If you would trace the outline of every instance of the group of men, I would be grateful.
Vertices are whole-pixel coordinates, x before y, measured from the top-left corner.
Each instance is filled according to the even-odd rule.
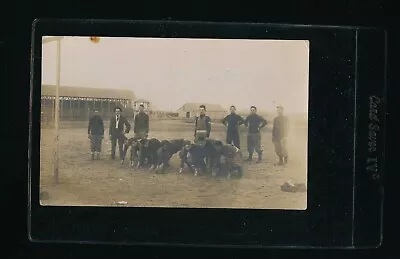
[[[129,133],[131,129],[131,125],[127,119],[127,118],[122,115],[121,116],[122,110],[119,106],[114,109],[115,116],[111,117],[109,127],[109,136],[111,143],[111,159],[115,161],[116,146],[118,143],[120,157],[122,162],[124,156],[124,144],[126,140],[125,134]],[[104,124],[103,120],[99,114],[97,109],[94,110],[94,115],[90,118],[88,128],[88,137],[91,141],[91,159],[94,160],[95,158],[99,159],[100,157],[102,142],[103,137],[104,139]],[[138,115],[137,113],[134,120],[134,131],[135,137],[145,138],[148,136],[149,128],[149,117],[144,111],[144,105],[140,103]]]
[[[227,127],[226,138],[226,145],[219,141],[212,142],[213,147],[220,151],[229,154],[228,158],[233,167],[235,167],[235,161],[239,161],[242,156],[240,144],[239,126],[244,125],[247,129],[247,140],[248,156],[245,161],[252,161],[254,152],[258,155],[256,163],[261,162],[263,150],[261,146],[261,134],[260,130],[267,125],[267,121],[261,116],[257,114],[257,107],[251,106],[250,111],[250,115],[244,119],[236,113],[236,106],[230,106],[230,114],[225,117],[221,122]],[[127,139],[124,135],[130,132],[131,126],[127,119],[121,115],[122,109],[118,107],[114,109],[115,115],[110,119],[109,132],[109,136],[112,144],[111,153],[111,159],[115,160],[116,146],[118,143],[121,163],[123,163],[126,153],[124,149]],[[288,154],[286,146],[288,133],[288,118],[283,115],[284,110],[282,106],[278,106],[277,109],[278,116],[273,119],[272,140],[274,144],[276,153],[279,159],[278,165],[282,165],[288,163]],[[200,115],[195,118],[194,143],[194,147],[198,146],[202,148],[212,141],[210,137],[211,133],[211,118],[206,115],[206,105],[200,105],[199,109]],[[100,158],[102,140],[104,135],[104,127],[103,120],[96,109],[94,114],[90,119],[88,129],[88,135],[91,142],[91,159]],[[144,104],[139,105],[139,111],[134,118],[134,139],[147,139],[149,131],[149,117],[144,111]],[[188,145],[180,151],[181,163],[181,172],[184,164],[187,162],[184,152],[188,150]]]
[[[258,154],[257,163],[261,162],[263,150],[261,146],[261,134],[260,130],[267,125],[267,121],[261,116],[257,114],[257,106],[251,106],[250,111],[250,115],[244,119],[236,113],[236,107],[232,105],[230,108],[230,114],[225,117],[222,122],[227,128],[226,139],[226,143],[235,146],[240,150],[240,143],[239,126],[244,125],[247,129],[247,141],[248,157],[245,161],[252,161],[254,152]],[[278,166],[288,163],[287,139],[289,130],[289,121],[287,117],[283,115],[284,109],[282,106],[277,106],[277,110],[278,116],[273,119],[272,140],[274,144],[276,153],[279,158]],[[206,114],[206,107],[202,104],[200,107],[200,116],[196,118],[195,129],[195,139],[200,132],[202,137],[210,137],[211,129],[211,119]]]

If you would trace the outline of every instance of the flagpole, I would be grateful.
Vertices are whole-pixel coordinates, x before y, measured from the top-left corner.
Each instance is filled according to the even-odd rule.
[[[60,83],[61,61],[61,37],[56,40],[57,45],[56,62],[56,93],[54,105],[55,105],[54,122],[55,133],[54,150],[54,178],[55,184],[59,182],[59,137],[60,133],[59,131],[60,115]]]
[[[59,98],[60,77],[61,65],[60,61],[61,45],[61,40],[65,37],[59,36],[52,36],[48,37],[42,37],[42,44],[48,43],[56,41],[57,46],[56,53],[56,80],[55,99],[54,103],[55,107],[54,118],[55,136],[53,165],[54,165],[53,171],[54,175],[54,179],[57,184],[59,181],[59,115],[60,105]]]
[[[55,42],[57,43],[56,64],[56,83],[55,104],[55,136],[54,157],[54,177],[55,183],[59,183],[59,125],[60,107],[60,103],[59,99],[60,99],[59,93],[60,81],[60,74],[61,66],[60,61],[61,47],[61,39],[59,39]]]

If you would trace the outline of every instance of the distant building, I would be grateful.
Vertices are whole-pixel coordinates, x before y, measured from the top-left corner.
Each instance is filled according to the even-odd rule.
[[[166,119],[179,119],[179,114],[177,113],[159,110],[156,110],[152,109],[152,110],[148,112],[150,119],[159,119],[157,120]]]
[[[199,114],[199,106],[203,104],[206,106],[207,114],[212,120],[217,120],[222,119],[227,115],[228,111],[218,104],[197,103],[185,103],[182,107],[177,110],[177,114],[178,113],[180,118],[190,119],[193,118]]]
[[[123,89],[110,89],[85,87],[59,86],[60,108],[60,120],[88,120],[94,109],[97,108],[101,116],[106,119],[112,116],[115,107],[121,107],[123,110],[123,114],[128,116],[133,113],[132,106],[135,95],[131,90]],[[52,85],[42,85],[41,90],[41,111],[42,116],[51,121],[54,117],[54,110],[56,90],[56,86]]]

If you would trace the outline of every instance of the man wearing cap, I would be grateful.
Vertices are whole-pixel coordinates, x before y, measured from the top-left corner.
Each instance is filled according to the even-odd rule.
[[[261,162],[262,157],[261,140],[261,136],[260,129],[261,129],[267,125],[267,121],[262,117],[257,114],[257,109],[255,106],[251,106],[250,110],[251,114],[245,119],[245,125],[248,129],[247,143],[249,156],[246,161],[251,161],[252,159],[253,153],[255,150],[258,154],[258,158],[257,163]]]
[[[90,117],[89,121],[88,130],[88,138],[90,139],[91,147],[91,159],[94,160],[96,154],[96,159],[100,159],[101,148],[102,144],[102,140],[104,137],[104,124],[102,119],[98,112],[98,108],[94,109],[94,114]]]
[[[244,123],[244,121],[242,117],[236,114],[236,107],[232,105],[230,108],[230,114],[225,117],[222,121],[222,122],[226,127],[227,125],[226,143],[228,144],[232,144],[236,147],[240,149],[240,141],[238,127]]]
[[[124,134],[125,133],[129,133],[131,126],[127,119],[123,116],[121,115],[122,109],[119,107],[115,107],[114,112],[115,112],[115,116],[113,116],[110,120],[109,130],[109,134],[112,146],[111,155],[112,160],[116,159],[115,158],[115,152],[117,142],[118,142],[120,159],[122,164],[125,156],[124,151],[124,145],[126,138]],[[124,127],[125,125],[125,129],[124,131]]]
[[[206,115],[206,106],[204,105],[200,105],[199,107],[200,113],[200,115],[195,118],[195,133],[194,131],[195,143],[201,142],[198,140],[203,140],[210,137],[211,127],[211,121],[210,117]]]
[[[139,106],[139,112],[140,113],[136,114],[134,121],[134,131],[135,137],[140,138],[145,138],[148,136],[149,128],[149,117],[144,111],[144,105],[142,102]]]
[[[278,116],[274,118],[273,124],[272,135],[272,140],[273,142],[275,147],[275,151],[279,159],[278,165],[282,165],[287,163],[288,161],[288,153],[286,145],[287,145],[288,129],[289,125],[289,121],[287,117],[283,115],[284,109],[282,106],[277,106],[277,110]]]

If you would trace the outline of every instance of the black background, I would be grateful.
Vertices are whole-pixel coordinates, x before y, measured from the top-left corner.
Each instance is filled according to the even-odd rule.
[[[398,230],[398,212],[394,208],[396,197],[394,175],[397,171],[392,160],[387,160],[384,236],[383,248],[371,251],[286,251],[270,250],[266,251],[213,249],[159,248],[81,245],[61,245],[29,244],[27,237],[26,221],[27,169],[26,162],[27,158],[28,120],[29,69],[31,26],[33,18],[43,17],[62,18],[93,18],[194,20],[207,21],[247,21],[287,23],[342,25],[369,25],[389,28],[389,57],[390,61],[389,76],[388,103],[389,132],[396,132],[395,123],[395,103],[397,78],[392,74],[396,74],[397,58],[398,35],[395,34],[396,19],[387,12],[394,7],[383,1],[309,1],[300,3],[300,1],[283,1],[267,2],[261,5],[255,5],[248,1],[241,4],[233,1],[219,4],[202,1],[174,4],[170,2],[158,3],[146,1],[146,6],[140,3],[128,1],[121,3],[117,1],[109,2],[87,1],[80,3],[72,1],[65,2],[53,1],[17,1],[15,6],[2,8],[1,22],[0,55],[2,77],[3,117],[2,130],[4,141],[1,150],[3,163],[2,169],[3,179],[2,183],[4,193],[2,206],[3,224],[3,258],[23,258],[27,257],[42,258],[71,258],[136,256],[141,257],[150,256],[154,258],[168,256],[202,257],[212,255],[222,257],[248,257],[257,256],[274,258],[280,256],[310,256],[336,258],[340,256],[356,256],[362,258],[373,258],[380,257],[394,245]],[[387,156],[395,155],[395,141],[390,135],[388,139]],[[398,258],[394,250],[390,258]]]

